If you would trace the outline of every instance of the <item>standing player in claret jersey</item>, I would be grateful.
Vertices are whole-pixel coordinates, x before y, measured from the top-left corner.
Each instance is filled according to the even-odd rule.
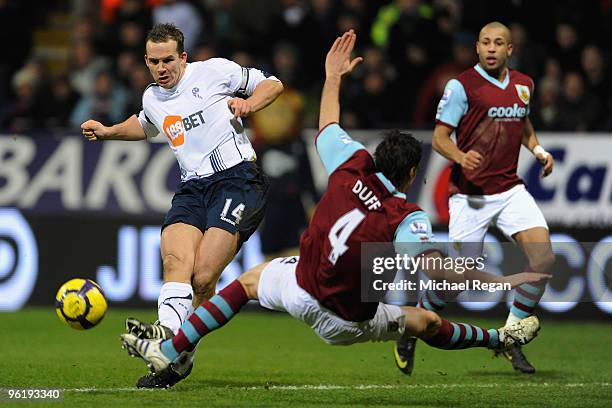
[[[526,270],[547,273],[554,261],[547,224],[541,211],[517,174],[519,152],[522,145],[529,149],[543,165],[543,176],[549,176],[553,167],[553,157],[540,146],[528,116],[534,84],[531,78],[524,74],[507,68],[507,60],[513,52],[509,28],[498,22],[491,22],[481,29],[476,46],[479,63],[448,82],[438,108],[433,139],[433,149],[454,163],[451,174],[449,208],[450,212],[449,239],[458,243],[477,243],[475,251],[479,252],[489,225],[494,224],[508,237],[516,241],[523,248],[529,263]],[[532,314],[544,291],[546,280],[539,284],[525,284],[515,289],[513,302],[506,324],[511,325]],[[514,368],[526,373],[532,373],[536,370],[526,359],[519,344],[503,353],[511,361]],[[413,367],[415,339],[403,344],[397,344],[396,363]],[[428,290],[418,304],[426,309],[440,311],[444,306],[444,295]],[[456,136],[456,144],[449,138],[454,131]]]
[[[360,342],[398,340],[403,334],[418,336],[432,346],[447,349],[458,349],[471,347],[506,348],[518,342],[524,344],[534,337],[538,329],[538,321],[534,316],[502,329],[484,329],[467,324],[450,322],[440,318],[436,313],[413,307],[399,307],[382,303],[361,301],[361,244],[365,242],[410,242],[423,244],[409,246],[416,252],[408,255],[415,256],[428,251],[430,256],[441,256],[431,245],[431,226],[427,215],[415,205],[407,201],[404,193],[414,181],[421,154],[421,146],[412,136],[396,131],[389,132],[372,157],[361,144],[353,140],[338,124],[340,114],[339,95],[341,78],[352,71],[362,58],[350,59],[356,37],[352,29],[336,40],[326,58],[326,78],[321,99],[319,129],[316,146],[324,166],[330,174],[328,187],[300,244],[300,257],[279,258],[251,269],[198,308],[173,339],[163,341],[141,340],[130,334],[122,335],[123,343],[129,353],[144,358],[156,372],[162,372],[186,349],[193,347],[202,337],[225,324],[250,300],[258,300],[265,308],[286,312],[309,325],[327,344],[348,345]],[[518,284],[540,280],[543,275],[534,273],[517,274],[511,277],[497,277],[484,273],[478,278]],[[454,274],[457,279],[463,279],[462,275]]]
[[[257,228],[263,216],[268,186],[267,180],[255,162],[255,153],[243,128],[241,118],[266,107],[282,92],[283,86],[278,79],[254,68],[245,68],[223,58],[187,63],[183,33],[171,24],[157,24],[147,34],[145,62],[155,82],[144,90],[142,111],[119,124],[108,127],[93,119],[82,124],[83,135],[91,141],[118,140],[137,141],[164,134],[180,166],[181,178],[163,225],[160,242],[164,281],[158,300],[159,321],[152,325],[127,319],[127,330],[143,338],[168,338],[177,332],[194,308],[213,295],[220,275],[243,244]],[[160,376],[150,374],[140,378],[136,386],[144,388],[169,387],[187,376],[192,370],[193,350],[187,350],[177,364]]]

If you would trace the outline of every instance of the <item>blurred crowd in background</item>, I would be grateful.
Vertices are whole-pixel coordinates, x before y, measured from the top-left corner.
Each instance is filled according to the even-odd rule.
[[[447,80],[476,63],[475,43],[480,26],[495,19],[511,27],[514,51],[510,66],[533,77],[536,85],[530,116],[537,130],[568,131],[612,131],[612,78],[610,39],[612,35],[612,0],[510,0],[506,1],[464,0],[101,0],[95,1],[0,0],[0,21],[8,44],[0,50],[0,131],[7,133],[31,133],[78,132],[80,123],[91,117],[108,124],[117,122],[140,110],[142,92],[151,79],[143,60],[146,31],[156,22],[174,22],[185,34],[189,61],[223,56],[243,65],[262,68],[281,78],[287,90],[272,109],[249,122],[257,137],[274,139],[294,136],[306,127],[315,127],[325,54],[334,37],[352,27],[358,34],[358,53],[366,59],[343,88],[343,125],[348,128],[373,129],[391,127],[433,129],[436,106]]]

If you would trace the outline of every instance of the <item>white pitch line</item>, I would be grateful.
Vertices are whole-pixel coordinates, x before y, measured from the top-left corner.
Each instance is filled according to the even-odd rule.
[[[157,389],[141,388],[130,387],[120,388],[101,388],[91,387],[89,388],[70,388],[62,389],[62,391],[67,392],[74,392],[78,393],[85,392],[144,392],[157,391]]]
[[[543,383],[524,383],[502,384],[493,383],[483,384],[473,384],[460,383],[456,384],[393,384],[376,384],[344,385],[324,384],[316,385],[280,385],[260,386],[246,387],[246,389],[253,390],[263,389],[282,390],[357,390],[380,389],[439,389],[443,388],[447,389],[452,388],[486,388],[509,387],[573,387],[577,388],[581,387],[594,386],[605,387],[612,386],[612,383],[569,383],[565,384]]]
[[[452,384],[390,384],[370,384],[348,385],[325,384],[313,385],[283,385],[255,386],[241,387],[237,386],[227,387],[214,387],[217,388],[228,388],[236,390],[270,390],[293,391],[322,390],[358,390],[381,389],[442,389],[465,388],[485,388],[510,387],[514,388],[531,387],[533,388],[556,387],[579,388],[584,387],[611,387],[612,383],[603,382],[605,383],[566,383],[562,384],[550,383],[515,383],[501,384],[497,383],[477,384],[458,383]],[[143,392],[157,391],[153,389],[124,388],[72,388],[62,389],[67,392]]]

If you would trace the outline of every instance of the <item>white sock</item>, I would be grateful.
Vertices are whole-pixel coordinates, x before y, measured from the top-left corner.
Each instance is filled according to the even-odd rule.
[[[160,324],[170,328],[176,334],[183,323],[194,310],[192,305],[193,297],[193,290],[191,285],[186,283],[172,282],[165,282],[162,286],[158,300],[158,315]]]
[[[509,314],[506,321],[505,326],[510,326],[519,322],[519,321],[523,319],[517,316],[512,313],[509,313]]]

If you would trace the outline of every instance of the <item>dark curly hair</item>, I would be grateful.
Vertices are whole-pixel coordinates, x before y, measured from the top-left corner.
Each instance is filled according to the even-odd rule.
[[[170,23],[160,23],[154,25],[148,33],[146,38],[146,42],[161,43],[166,42],[171,40],[175,40],[177,44],[177,51],[180,56],[184,51],[184,36],[181,30],[177,28],[174,24]]]
[[[374,156],[376,168],[381,172],[398,188],[404,185],[408,178],[410,169],[418,166],[421,159],[422,151],[422,146],[420,142],[414,138],[411,134],[395,129],[384,133],[384,139],[377,147]]]

